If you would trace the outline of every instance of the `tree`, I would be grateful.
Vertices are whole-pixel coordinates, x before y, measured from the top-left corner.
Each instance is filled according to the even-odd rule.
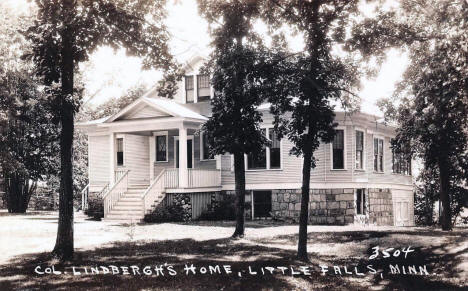
[[[452,226],[452,213],[454,204],[450,202],[460,200],[457,196],[466,195],[468,175],[468,85],[467,81],[468,71],[467,61],[468,57],[468,3],[464,1],[424,1],[402,1],[398,10],[382,13],[374,19],[363,23],[358,29],[363,38],[352,44],[358,48],[367,41],[365,53],[377,47],[404,46],[410,53],[410,62],[394,98],[386,103],[387,118],[392,118],[398,123],[397,136],[394,146],[397,151],[419,158],[423,161],[425,170],[433,173],[432,177],[438,179],[441,207],[441,225],[443,230],[450,230]],[[371,37],[376,31],[380,32],[380,36]],[[388,106],[392,104],[399,104],[399,106]]]
[[[339,44],[344,44],[346,27],[352,16],[358,13],[357,5],[359,1],[314,1],[292,0],[290,1],[265,1],[265,19],[276,28],[280,28],[284,23],[289,24],[304,35],[305,47],[305,52],[278,64],[286,74],[283,80],[281,90],[276,90],[275,94],[271,94],[270,100],[272,104],[271,110],[275,117],[275,128],[280,134],[288,137],[294,144],[292,154],[303,157],[301,208],[299,224],[298,259],[308,262],[307,245],[307,234],[310,181],[310,171],[316,164],[314,153],[321,141],[327,143],[333,140],[335,133],[334,112],[329,100],[341,100],[346,107],[355,96],[350,91],[359,84],[357,67],[351,60],[332,54],[332,50]]]
[[[50,124],[44,100],[41,99],[42,95],[35,80],[28,76],[29,72],[21,71],[12,71],[2,74],[0,84],[0,167],[5,181],[6,205],[10,213],[25,213],[31,196],[36,191],[37,182],[54,173],[54,168],[50,163],[57,148],[57,128]]]
[[[74,131],[74,115],[79,107],[80,94],[75,87],[75,72],[78,63],[87,59],[89,55],[100,45],[109,45],[115,47],[126,47],[129,54],[143,57],[143,63],[145,67],[156,67],[167,69],[171,67],[172,59],[168,51],[167,42],[169,37],[165,26],[162,22],[165,16],[164,0],[157,1],[151,0],[133,0],[129,1],[117,0],[85,0],[81,1],[73,0],[35,0],[38,7],[37,21],[27,30],[27,35],[33,44],[33,53],[29,56],[36,63],[36,74],[42,78],[51,102],[54,115],[54,121],[60,125],[60,150],[61,164],[58,232],[53,254],[63,260],[73,259],[73,175],[72,150]]]
[[[19,32],[32,22],[30,17],[26,15],[16,15],[0,2],[0,13],[5,21],[0,24],[0,34],[2,38],[0,45],[0,170],[5,182],[5,194],[3,198],[10,213],[24,213],[27,209],[30,197],[35,191],[38,181],[42,180],[48,175],[54,172],[54,168],[48,163],[54,154],[57,128],[49,124],[50,117],[47,113],[47,105],[39,88],[38,80],[30,76],[32,64],[20,59],[21,55],[29,49],[29,44]]]
[[[259,14],[258,5],[255,1],[232,1],[228,2],[205,0],[199,0],[201,14],[212,24],[216,26],[212,32],[214,49],[208,66],[213,73],[212,84],[215,92],[212,101],[212,115],[203,127],[211,151],[215,154],[231,153],[234,157],[235,184],[236,196],[236,226],[233,237],[244,237],[245,177],[245,154],[257,154],[267,142],[266,138],[259,127],[263,117],[257,108],[265,99],[262,89],[264,82],[264,77],[267,72],[262,64],[267,54],[256,35],[252,30],[253,19]]]

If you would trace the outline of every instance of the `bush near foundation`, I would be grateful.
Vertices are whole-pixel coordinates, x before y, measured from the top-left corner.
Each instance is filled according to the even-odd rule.
[[[207,210],[203,211],[198,220],[207,220],[211,221],[224,220],[235,220],[235,195],[225,196],[221,201],[212,201]]]
[[[174,204],[167,206],[163,205],[157,206],[151,213],[144,215],[144,221],[150,223],[173,222],[184,222],[184,211],[181,205]]]

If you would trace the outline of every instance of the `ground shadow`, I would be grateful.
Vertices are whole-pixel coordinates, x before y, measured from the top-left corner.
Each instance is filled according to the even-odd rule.
[[[367,251],[358,258],[343,258],[334,253],[327,256],[310,253],[311,261],[308,265],[311,274],[291,276],[290,266],[297,269],[305,264],[295,260],[295,251],[266,246],[270,242],[280,239],[285,244],[295,245],[296,235],[272,237],[261,241],[262,245],[229,238],[201,241],[186,239],[151,242],[142,241],[117,243],[90,251],[77,250],[74,263],[61,264],[55,263],[55,269],[67,273],[59,275],[36,275],[33,270],[39,265],[42,270],[54,263],[47,254],[36,254],[17,257],[11,260],[8,265],[0,267],[0,290],[33,289],[74,289],[129,290],[152,289],[213,290],[246,290],[269,289],[279,290],[306,289],[356,290],[367,287],[359,280],[349,280],[350,278],[359,279],[358,275],[341,276],[330,272],[322,276],[320,265],[327,265],[331,271],[334,266],[358,266],[361,270],[371,263],[376,270],[382,270],[383,276],[366,273],[366,280],[372,287],[407,290],[422,289],[456,289],[462,287],[463,279],[457,277],[456,267],[467,247],[455,252],[447,252],[451,247],[458,247],[465,242],[464,233],[450,237],[447,243],[433,248],[417,249],[415,255],[403,261],[402,257],[394,259],[377,259],[370,262],[367,255],[373,250],[371,245],[367,246]],[[388,272],[388,264],[426,264],[431,273],[436,273],[436,276],[392,274]],[[355,240],[384,236],[383,232],[346,232],[335,233],[335,239],[328,237],[328,242]],[[200,274],[200,269],[194,274],[186,275],[183,269],[186,264],[198,267],[219,266],[229,265],[232,273]],[[120,267],[119,274],[101,274],[85,274],[84,267],[91,273],[91,267],[103,266],[111,269],[110,265]],[[156,274],[154,267],[168,263],[178,274],[172,277],[166,267],[162,273]],[[277,268],[272,275],[264,268],[268,266],[273,267],[284,266],[288,269],[284,275]],[[152,266],[152,275],[142,274],[144,266]],[[132,273],[131,265],[138,267],[140,274]],[[81,273],[80,275],[73,275],[72,265]],[[122,266],[127,267],[130,274],[123,274]],[[309,234],[320,239],[321,232]],[[249,274],[249,267],[258,274]]]

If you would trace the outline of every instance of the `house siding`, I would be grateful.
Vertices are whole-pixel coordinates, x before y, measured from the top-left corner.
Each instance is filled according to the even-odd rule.
[[[149,184],[150,179],[149,166],[149,141],[147,136],[135,135],[129,134],[124,135],[124,161],[125,159],[124,168],[129,171],[129,184]]]
[[[108,135],[104,135],[100,136],[88,136],[88,158],[89,168],[88,166],[90,188],[98,191],[106,184],[110,181],[110,149],[109,147],[110,139]]]

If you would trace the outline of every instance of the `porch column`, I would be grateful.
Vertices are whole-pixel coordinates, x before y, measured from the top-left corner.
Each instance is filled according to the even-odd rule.
[[[178,155],[179,161],[179,187],[182,188],[187,188],[188,186],[188,174],[187,165],[188,167],[187,158],[187,129],[183,127],[182,127],[180,128],[179,129],[179,157]]]
[[[115,166],[116,160],[115,141],[115,133],[111,133],[109,138],[110,158],[110,163],[109,172],[110,170],[109,177],[109,181],[110,185],[113,185],[115,180]]]

